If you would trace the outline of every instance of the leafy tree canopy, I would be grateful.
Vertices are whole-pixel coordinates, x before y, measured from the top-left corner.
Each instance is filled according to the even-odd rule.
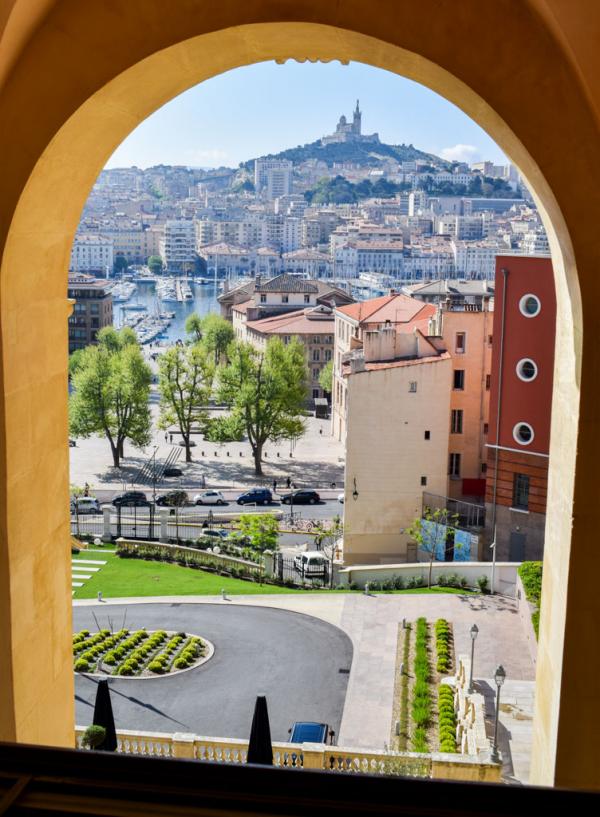
[[[237,531],[233,536],[234,539],[238,539],[241,543],[247,544],[255,550],[262,552],[266,550],[274,551],[278,549],[279,521],[271,514],[243,514],[240,518]]]
[[[266,352],[259,352],[249,344],[236,342],[232,343],[228,350],[229,363],[219,369],[216,393],[217,399],[231,407],[230,415],[211,419],[207,425],[206,438],[212,441],[227,441],[239,439],[242,429],[249,441],[254,458],[256,475],[262,475],[262,451],[266,442],[298,437],[304,432],[303,409],[305,403],[307,375],[303,345],[296,339],[285,346],[277,337],[267,343]]]
[[[149,366],[145,362],[134,332],[129,329],[116,330],[110,326],[98,332],[98,345],[86,347],[80,357],[72,379],[74,389],[69,402],[70,433],[76,437],[88,437],[97,433],[105,435],[110,443],[114,466],[119,466],[125,440],[129,439],[137,448],[149,444],[151,437],[151,421],[148,403],[152,373]]]
[[[159,357],[159,378],[160,406],[159,427],[165,429],[173,425],[179,429],[185,445],[187,463],[192,460],[190,441],[192,432],[206,422],[207,415],[206,410],[211,391],[213,371],[204,348],[198,344],[190,347],[174,346]]]
[[[319,383],[322,389],[329,394],[333,393],[332,392],[333,374],[333,361],[329,361],[323,368],[319,376]]]
[[[161,257],[157,255],[153,255],[148,257],[147,264],[150,271],[153,275],[158,275],[162,273],[163,269],[163,261]]]

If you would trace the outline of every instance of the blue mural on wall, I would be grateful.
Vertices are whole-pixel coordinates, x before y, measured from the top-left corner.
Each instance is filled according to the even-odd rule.
[[[422,550],[429,554],[434,550],[434,559],[438,561],[446,561],[446,548],[447,526],[430,520],[421,519],[423,537]],[[472,547],[476,549],[477,541],[477,537],[466,531],[454,528],[454,538],[453,561],[471,561],[471,557]]]

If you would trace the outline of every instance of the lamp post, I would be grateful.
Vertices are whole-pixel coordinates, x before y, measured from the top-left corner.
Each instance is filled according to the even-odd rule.
[[[475,642],[479,631],[477,625],[474,623],[470,630],[470,634],[472,643],[471,648],[471,655],[470,674],[468,690],[468,694],[472,694],[474,691],[473,680],[474,654]]]
[[[498,751],[497,738],[499,716],[500,694],[500,690],[506,678],[506,674],[502,665],[499,665],[495,672],[494,678],[497,688],[496,701],[495,716],[494,733],[491,754],[491,761],[495,763],[500,763],[500,755]]]

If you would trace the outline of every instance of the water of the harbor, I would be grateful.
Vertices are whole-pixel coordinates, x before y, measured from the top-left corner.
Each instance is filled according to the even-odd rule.
[[[113,322],[115,327],[120,328],[123,323],[123,317],[127,315],[152,315],[158,311],[176,313],[170,325],[161,338],[172,343],[179,339],[185,339],[185,322],[189,315],[195,312],[202,317],[211,311],[220,314],[220,306],[217,301],[218,291],[213,282],[205,285],[191,284],[194,300],[181,302],[161,301],[157,298],[155,284],[150,282],[138,282],[136,291],[128,301],[113,303]],[[147,312],[128,311],[122,308],[132,304],[140,304],[146,307]]]

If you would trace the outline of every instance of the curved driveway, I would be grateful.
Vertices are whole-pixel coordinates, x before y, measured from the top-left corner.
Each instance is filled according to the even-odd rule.
[[[287,741],[289,728],[295,720],[309,720],[328,723],[339,734],[352,654],[352,643],[343,631],[321,620],[305,615],[270,608],[201,604],[167,603],[124,606],[73,607],[73,629],[97,629],[92,612],[96,614],[101,627],[109,627],[109,617],[115,630],[121,628],[126,610],[126,628],[182,630],[204,636],[215,645],[215,655],[205,665],[172,677],[134,680],[110,679],[113,707],[117,728],[161,732],[191,732],[203,736],[248,738],[256,694],[266,694],[268,703],[272,740]],[[85,726],[91,723],[97,679],[77,675],[76,680],[76,723]]]

